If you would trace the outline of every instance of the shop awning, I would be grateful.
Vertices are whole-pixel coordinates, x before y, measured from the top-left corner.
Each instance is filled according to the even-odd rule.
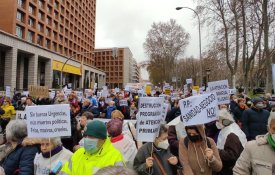
[[[71,73],[72,74],[81,75],[81,71],[80,67],[77,67],[72,65],[66,64],[63,69],[63,72]],[[59,61],[53,60],[52,65],[52,69],[54,70],[61,71],[62,67],[64,63],[63,63]]]

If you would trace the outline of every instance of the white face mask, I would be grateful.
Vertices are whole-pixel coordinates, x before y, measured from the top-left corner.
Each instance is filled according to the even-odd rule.
[[[225,127],[218,121],[216,121],[216,127],[219,129],[223,129]]]
[[[167,150],[169,146],[168,139],[165,140],[158,143],[157,147],[162,149]]]

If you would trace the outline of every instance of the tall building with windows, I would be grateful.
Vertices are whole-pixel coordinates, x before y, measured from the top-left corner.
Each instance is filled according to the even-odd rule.
[[[93,54],[95,43],[95,28],[96,0],[0,0],[0,62],[1,66],[5,68],[5,74],[0,76],[5,77],[11,76],[13,80],[8,80],[0,81],[0,87],[10,86],[17,89],[26,89],[28,85],[32,84],[36,85],[46,85],[50,87],[57,88],[62,84],[72,83],[73,88],[88,88],[92,82],[102,86],[105,82],[105,73],[101,70],[95,67],[95,62]],[[63,80],[61,80],[61,71],[63,64],[68,58],[71,58],[64,67],[63,72]],[[15,64],[9,66],[8,61]]]
[[[133,57],[133,55],[131,51],[128,47],[123,47],[121,48],[105,48],[95,49],[95,61],[96,67],[100,68],[106,72],[106,83],[109,87],[110,88],[114,88],[118,87],[120,88],[124,88],[127,83],[138,83],[139,81],[139,72],[136,61]]]

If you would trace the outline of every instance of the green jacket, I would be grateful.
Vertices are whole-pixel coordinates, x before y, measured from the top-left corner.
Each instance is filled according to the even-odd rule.
[[[81,148],[75,152],[69,160],[65,163],[60,172],[61,175],[92,175],[98,171],[100,169],[104,167],[111,166],[125,166],[125,164],[123,160],[123,157],[119,151],[112,145],[112,144],[108,137],[105,142],[99,151],[95,154],[90,154],[86,153],[84,148]]]

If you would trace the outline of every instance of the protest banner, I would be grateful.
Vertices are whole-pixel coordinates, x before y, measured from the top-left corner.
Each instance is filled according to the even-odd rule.
[[[162,121],[165,121],[168,110],[169,105],[166,103],[163,104],[162,115]]]
[[[49,96],[52,100],[55,96],[56,92],[55,91],[51,91],[50,93],[49,91]]]
[[[109,94],[109,91],[107,90],[102,90],[102,95],[101,93],[102,97],[103,97],[107,98]]]
[[[11,87],[10,86],[6,86],[6,93],[5,91],[6,97],[10,97],[11,99]]]
[[[219,106],[221,104],[228,104],[230,103],[230,99],[229,90],[228,80],[223,80],[219,81],[209,82],[208,85],[209,91],[212,93],[216,93]]]
[[[189,85],[187,84],[192,84],[193,83],[192,79],[186,79],[186,84]]]
[[[122,106],[128,106],[128,101],[126,100],[119,100],[119,105]]]
[[[70,112],[70,108],[69,104],[59,104],[57,105],[49,105],[31,106],[27,106],[26,109],[27,124],[28,132],[28,137],[34,138],[41,138],[39,137],[46,138],[56,137],[67,136],[71,136],[71,125]]]
[[[161,123],[163,119],[162,116],[163,116],[162,111],[164,102],[164,98],[162,97],[141,97],[139,100],[139,110],[137,120],[137,140],[140,141],[149,142],[153,142],[158,135],[159,133],[159,128]]]
[[[112,119],[100,118],[95,118],[92,120],[96,120],[101,121],[106,124]],[[134,124],[135,125],[137,121],[138,120],[123,120],[123,124],[130,122]]]
[[[49,96],[49,90],[47,86],[39,86],[29,85],[28,87],[29,95],[33,97],[43,97],[48,98]]]
[[[145,88],[145,93],[147,94],[151,94],[151,86],[150,85],[146,85]]]
[[[171,86],[167,83],[166,83],[163,88],[164,93],[167,95],[171,95]]]
[[[232,95],[232,94],[236,94],[237,90],[235,89],[229,89],[229,94]]]
[[[181,113],[181,119],[183,122],[185,126],[202,124],[211,122],[212,121],[217,120],[217,113],[218,109],[217,98],[215,93],[209,93],[211,94],[207,94],[189,97],[190,98],[183,99],[179,101]]]
[[[18,120],[27,120],[26,112],[24,111],[18,111],[17,109],[16,113],[16,117],[14,117]]]

